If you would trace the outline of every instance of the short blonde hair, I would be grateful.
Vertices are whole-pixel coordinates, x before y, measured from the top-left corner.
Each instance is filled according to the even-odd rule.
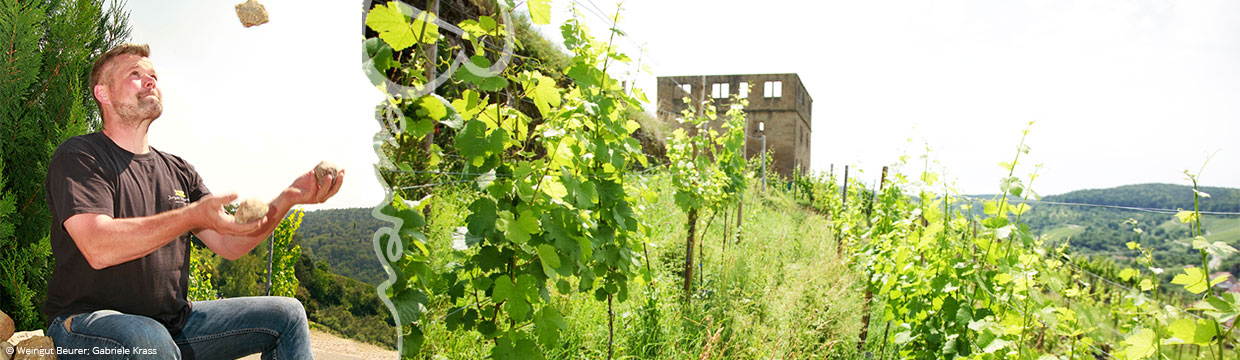
[[[104,72],[111,60],[121,55],[131,54],[149,58],[150,52],[149,45],[145,44],[140,44],[126,43],[117,46],[100,55],[95,61],[91,69],[89,80],[89,88],[92,93],[92,97],[100,108],[102,108],[97,98],[93,96],[94,87],[100,83]]]

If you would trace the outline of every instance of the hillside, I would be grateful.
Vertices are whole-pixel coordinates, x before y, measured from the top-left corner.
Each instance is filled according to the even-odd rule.
[[[376,286],[383,278],[383,271],[374,252],[372,237],[375,231],[381,226],[382,222],[372,217],[370,208],[352,208],[350,209],[331,209],[306,212],[301,226],[298,230],[296,237],[303,249],[312,259],[326,262],[335,273]]]
[[[1154,183],[1127,185],[1112,188],[1079,190],[1057,195],[1045,196],[1043,200],[1050,201],[1151,208],[1174,209],[1193,209],[1193,198],[1192,187],[1183,185]],[[1201,187],[1200,191],[1207,193],[1211,197],[1203,199],[1200,205],[1202,211],[1234,212],[1240,212],[1240,189],[1213,187]]]
[[[1104,256],[1123,260],[1135,254],[1124,245],[1136,239],[1153,250],[1157,262],[1166,265],[1181,265],[1199,262],[1198,253],[1187,246],[1191,241],[1190,228],[1169,214],[1120,209],[1034,203],[1033,210],[1022,219],[1036,233],[1050,235],[1052,243],[1070,239],[1074,251],[1080,254]],[[1163,209],[1193,209],[1192,187],[1168,184],[1137,184],[1105,189],[1080,190],[1058,195],[1046,196],[1041,200],[1046,201]],[[1204,215],[1203,227],[1210,241],[1221,241],[1240,246],[1240,216]],[[1202,211],[1240,212],[1240,189],[1205,187],[1200,190],[1211,195],[1199,200]],[[1240,270],[1240,263],[1224,262],[1232,272]],[[1142,230],[1138,236],[1131,220],[1136,220],[1135,227]]]

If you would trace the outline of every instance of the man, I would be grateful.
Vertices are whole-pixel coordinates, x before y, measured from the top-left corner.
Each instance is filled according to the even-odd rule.
[[[178,157],[148,146],[148,126],[162,114],[161,95],[147,45],[123,44],[98,57],[91,71],[90,86],[102,117],[102,132],[73,137],[60,145],[51,160],[45,182],[46,198],[52,214],[51,245],[56,262],[43,310],[49,320],[47,333],[62,351],[61,358],[98,357],[170,359],[233,359],[261,351],[264,359],[311,359],[305,311],[297,300],[283,297],[250,297],[190,303],[187,299],[191,231],[210,249],[228,260],[238,259],[265,239],[294,204],[322,203],[341,189],[343,170],[318,180],[312,170],[302,175],[270,202],[265,218],[246,224],[239,224],[222,208],[236,199],[236,194],[212,195],[192,166]]]

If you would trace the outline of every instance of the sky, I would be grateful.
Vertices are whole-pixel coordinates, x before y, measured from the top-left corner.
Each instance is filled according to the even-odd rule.
[[[164,113],[150,127],[149,140],[152,147],[177,155],[194,165],[214,194],[235,191],[242,197],[274,198],[297,177],[325,159],[347,171],[339,194],[322,204],[301,207],[308,210],[325,208],[372,207],[382,202],[383,191],[375,177],[372,138],[379,129],[372,111],[383,97],[361,73],[360,3],[336,1],[316,2],[313,7],[295,1],[262,1],[270,15],[270,23],[248,28],[242,27],[233,6],[240,1],[172,1],[128,0],[133,43],[148,43],[164,96]]]
[[[636,63],[612,70],[615,77],[632,80],[654,100],[656,76],[797,72],[813,100],[812,166],[819,171],[851,165],[864,173],[850,175],[872,183],[882,168],[908,155],[907,173],[920,173],[927,146],[932,167],[964,194],[994,193],[1006,172],[998,164],[1012,159],[1026,124],[1035,120],[1026,143],[1032,149],[1015,175],[1026,176],[1034,164],[1043,164],[1033,188],[1042,194],[1152,182],[1187,184],[1182,171],[1196,171],[1213,154],[1200,179],[1204,186],[1240,186],[1240,26],[1240,2],[1221,0],[1182,2],[1148,1],[762,1],[624,1],[619,27],[627,34],[615,44],[650,70],[641,72]],[[296,176],[322,160],[334,161],[348,172],[343,190],[327,203],[306,208],[371,207],[381,202],[382,192],[374,175],[373,135],[379,130],[372,111],[383,95],[367,82],[360,69],[360,2],[261,1],[271,14],[271,23],[244,29],[234,14],[233,1],[129,1],[134,42],[149,43],[165,96],[165,114],[151,126],[151,145],[181,156],[196,166],[214,192],[237,191],[244,196],[273,197]],[[562,23],[576,6],[597,38],[607,38],[604,18],[615,10],[615,3],[598,0],[552,0],[552,24]],[[547,25],[543,35],[558,42],[558,29]]]

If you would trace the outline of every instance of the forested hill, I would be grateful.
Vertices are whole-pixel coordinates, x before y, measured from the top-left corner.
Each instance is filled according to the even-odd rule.
[[[1128,259],[1134,255],[1134,251],[1127,248],[1126,243],[1139,238],[1144,247],[1152,250],[1157,263],[1167,266],[1178,266],[1199,263],[1200,259],[1197,251],[1187,246],[1193,240],[1189,227],[1168,213],[1041,203],[1034,202],[1033,209],[1021,221],[1027,223],[1035,233],[1048,235],[1053,243],[1070,239],[1074,250],[1079,254]],[[1105,205],[1160,209],[1193,209],[1193,192],[1190,186],[1163,184],[1138,184],[1105,189],[1080,190],[1058,195],[1043,197],[1043,201]],[[1240,217],[1224,215],[1205,215],[1202,226],[1209,241],[1221,241],[1240,247]],[[1201,211],[1240,212],[1240,189],[1211,187],[1203,187],[1199,191],[1210,194],[1209,198],[1200,198]],[[1240,271],[1240,256],[1223,262],[1224,271]],[[1139,235],[1134,232],[1134,228],[1142,229]]]
[[[383,271],[375,254],[372,239],[374,232],[384,223],[372,217],[370,208],[351,208],[319,210],[306,212],[301,225],[296,234],[296,238],[304,251],[316,260],[322,260],[329,264],[332,272],[375,285],[383,279]]]
[[[1042,200],[1051,201],[1165,209],[1182,209],[1191,210],[1193,206],[1193,198],[1192,187],[1183,185],[1165,184],[1136,184],[1104,189],[1091,189],[1074,191],[1058,195],[1046,196]],[[1203,198],[1200,203],[1201,211],[1240,212],[1240,189],[1232,188],[1208,187],[1200,187],[1200,191],[1209,194],[1210,198]]]

